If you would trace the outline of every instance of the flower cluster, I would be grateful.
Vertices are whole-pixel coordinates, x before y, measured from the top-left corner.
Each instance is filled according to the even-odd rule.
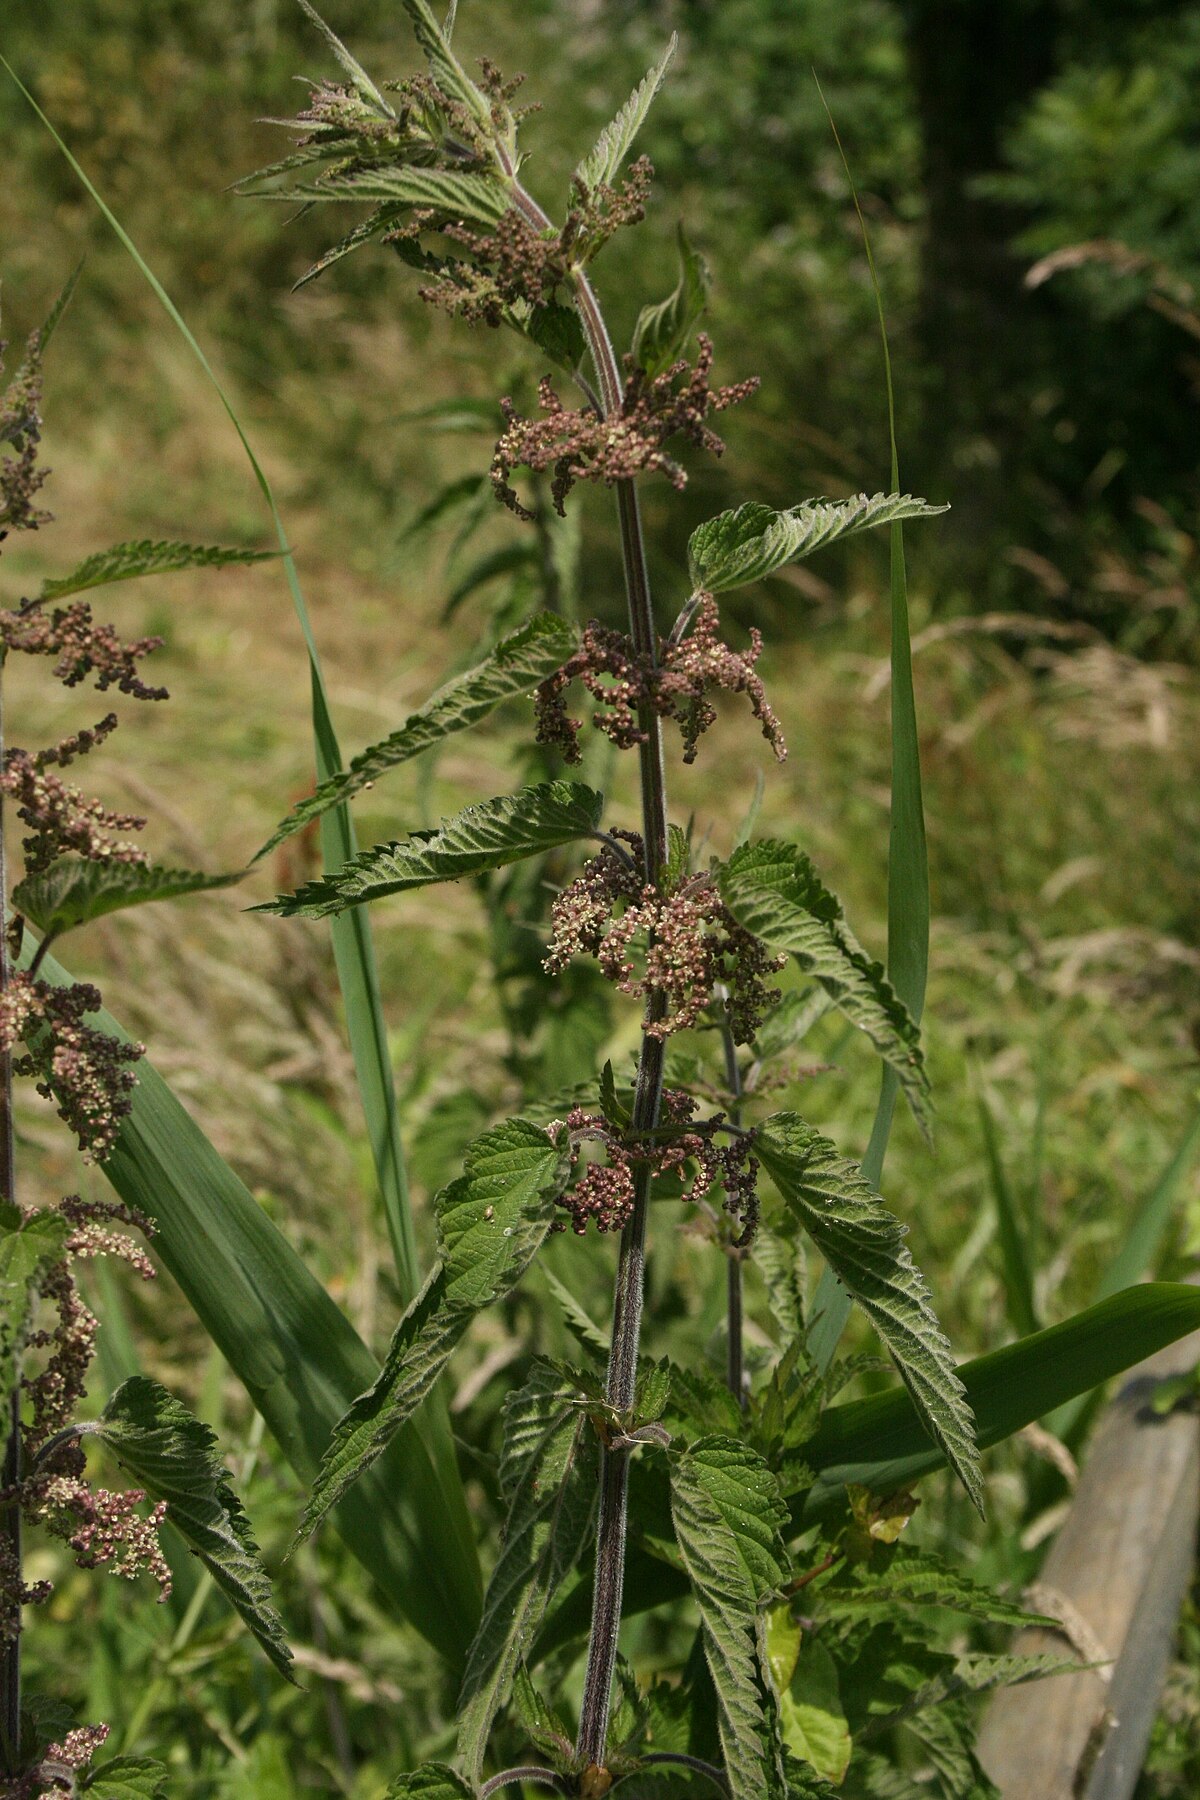
[[[480,233],[460,223],[436,224],[436,216],[424,210],[384,239],[399,247],[432,228],[468,253],[466,257],[429,257],[424,265],[436,271],[437,279],[418,289],[418,297],[472,323],[498,327],[514,309],[543,307],[551,303],[579,263],[590,259],[619,228],[639,222],[644,217],[652,169],[647,159],[639,158],[617,190],[605,183],[590,191],[577,184],[576,199],[560,229],[541,229],[513,208],[506,212],[490,233]]]
[[[735,1043],[752,1042],[766,1011],[779,1002],[779,990],[768,987],[766,978],[785,966],[786,958],[770,956],[764,944],[735,921],[706,874],[688,877],[672,889],[646,884],[636,863],[608,844],[556,898],[551,909],[552,934],[544,965],[549,973],[559,973],[576,953],[595,956],[603,974],[625,994],[657,1002],[644,1028],[659,1039],[696,1025],[722,989],[721,1003]],[[618,835],[640,852],[640,839],[624,831]]]
[[[122,644],[112,625],[95,623],[90,605],[82,600],[48,614],[36,600],[24,600],[16,611],[0,610],[0,641],[6,649],[57,656],[52,673],[68,687],[75,686],[92,674],[100,692],[116,685],[121,693],[145,700],[161,700],[169,697],[165,687],[149,687],[138,676],[137,663],[164,643],[161,637],[150,636]]]
[[[95,861],[143,864],[149,859],[137,845],[110,835],[143,828],[145,821],[141,816],[116,811],[46,770],[49,764],[66,762],[79,753],[82,740],[100,741],[117,722],[111,714],[90,733],[78,733],[59,744],[34,754],[15,747],[5,751],[0,776],[0,792],[14,799],[18,816],[28,829],[23,845],[26,875],[41,872],[65,852]]]
[[[111,1152],[122,1119],[129,1114],[135,1078],[131,1067],[144,1053],[143,1045],[125,1042],[84,1023],[85,1015],[99,1010],[102,1000],[98,989],[84,982],[60,987],[25,972],[15,972],[0,997],[0,1050],[10,1053],[23,1038],[27,1049],[13,1061],[13,1073],[35,1078],[39,1094],[55,1101],[60,1118],[74,1131],[86,1161],[104,1161]]]
[[[721,639],[718,606],[712,594],[699,595],[688,634],[661,641],[657,661],[637,652],[629,636],[592,621],[586,626],[577,652],[536,690],[537,742],[558,749],[568,763],[578,763],[581,721],[568,715],[564,693],[578,679],[599,705],[592,722],[621,749],[646,741],[638,714],[646,709],[677,722],[683,739],[685,764],[695,761],[699,737],[715,722],[716,712],[707,695],[714,690],[748,694],[752,710],[779,762],[788,754],[782,731],[755,666],[762,652],[761,634],[752,627],[750,649],[739,653]]]
[[[740,1225],[735,1247],[744,1247],[753,1237],[758,1215],[756,1184],[759,1164],[752,1154],[750,1134],[734,1133],[727,1144],[717,1144],[716,1135],[727,1127],[723,1113],[696,1122],[697,1101],[684,1091],[667,1089],[663,1094],[660,1126],[655,1135],[616,1131],[606,1117],[576,1106],[553,1130],[565,1124],[574,1148],[591,1141],[604,1146],[605,1162],[589,1162],[579,1178],[558,1203],[570,1214],[570,1227],[576,1235],[584,1235],[590,1222],[602,1233],[621,1231],[633,1212],[638,1172],[648,1170],[650,1179],[683,1172],[686,1163],[695,1164],[695,1173],[680,1196],[684,1203],[698,1204],[719,1187],[723,1190],[725,1209]]]
[[[15,457],[0,456],[0,537],[12,529],[34,530],[51,516],[34,506],[34,498],[47,479],[48,471],[38,466],[41,431],[41,333],[34,333],[29,342],[25,361],[0,401],[0,444],[8,444],[16,453]],[[0,360],[7,345],[0,341]]]
[[[724,443],[706,422],[709,415],[747,399],[759,386],[757,378],[713,389],[708,382],[714,353],[709,338],[699,333],[696,365],[681,361],[653,378],[631,363],[620,415],[607,418],[590,408],[567,409],[547,377],[540,383],[539,398],[543,416],[532,420],[518,414],[509,398],[501,402],[507,426],[496,445],[491,470],[492,484],[500,500],[521,518],[531,518],[508,478],[519,465],[537,472],[553,471],[551,494],[561,515],[566,496],[579,479],[611,484],[660,469],[678,490],[687,485],[684,470],[663,448],[668,441],[680,436],[712,454],[723,454]]]
[[[79,1793],[79,1777],[108,1738],[111,1727],[101,1724],[71,1729],[60,1742],[52,1743],[42,1750],[35,1765],[4,1787],[5,1800],[61,1800],[64,1795]]]

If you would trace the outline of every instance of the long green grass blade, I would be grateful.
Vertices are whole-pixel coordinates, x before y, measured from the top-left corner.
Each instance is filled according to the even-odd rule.
[[[1006,1304],[1011,1325],[1022,1336],[1039,1330],[1034,1294],[1032,1269],[1025,1242],[1023,1223],[1008,1181],[999,1145],[994,1117],[985,1098],[978,1096],[978,1110],[997,1218],[998,1233],[1004,1272]]]
[[[149,1062],[140,1060],[131,1111],[103,1171],[123,1200],[155,1221],[154,1248],[247,1391],[295,1472],[307,1485],[317,1473],[335,1423],[378,1375],[378,1365],[343,1313],[208,1140]],[[479,1619],[481,1589],[470,1521],[461,1502],[461,1482],[447,1483],[430,1457],[427,1420],[408,1425],[333,1514],[336,1529],[394,1606],[459,1670]],[[63,985],[73,978],[48,954],[39,965],[43,978]],[[127,1038],[110,1014],[88,1015],[99,1029]],[[27,933],[20,963],[27,966],[35,947]]]
[[[888,978],[917,1025],[921,1024],[927,979],[930,913],[929,884],[902,523],[894,522],[890,531],[891,690],[891,740],[892,758],[888,877]],[[900,491],[894,391],[889,344],[882,295],[864,215],[837,128],[818,82],[817,87],[842,161],[859,222],[878,314],[886,388],[892,492]],[[809,1350],[822,1369],[830,1365],[850,1309],[850,1301],[828,1268],[823,1273],[814,1298]],[[866,1180],[879,1188],[899,1085],[895,1072],[885,1065],[874,1123],[862,1166]]]
[[[407,1304],[421,1284],[377,967],[368,917],[358,910],[331,922],[331,937],[346,1016],[348,1034],[401,1295]],[[272,489],[227,393],[181,313],[97,188],[2,54],[0,63],[43,125],[185,341],[212,386],[237,435],[272,518],[293,603],[309,659],[316,778],[321,784],[340,772],[343,764],[329,709],[319,656],[301,584]],[[348,809],[343,805],[321,819],[321,844],[326,870],[333,870],[352,858],[358,846]],[[460,1488],[455,1511],[466,1516],[444,1401],[436,1396],[430,1405],[432,1448],[445,1482]],[[477,1557],[472,1547],[470,1580],[478,1581]]]

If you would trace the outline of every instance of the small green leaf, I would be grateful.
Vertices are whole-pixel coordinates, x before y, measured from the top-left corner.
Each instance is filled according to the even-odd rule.
[[[435,883],[474,876],[596,833],[604,796],[582,785],[552,781],[472,806],[446,822],[436,832],[412,836],[407,842],[381,845],[354,858],[332,874],[257,909],[291,916],[326,917],[392,894]]]
[[[387,1789],[383,1800],[475,1800],[476,1790],[466,1784],[460,1776],[447,1766],[439,1763],[426,1763],[415,1771],[397,1776]]]
[[[766,1121],[756,1136],[755,1150],[793,1217],[807,1232],[836,1275],[867,1314],[887,1346],[929,1432],[959,1476],[976,1507],[982,1510],[983,1492],[971,1411],[949,1347],[933,1312],[925,1283],[904,1242],[906,1230],[862,1177],[859,1167],[839,1155],[834,1145],[793,1113],[781,1113]]]
[[[92,1796],[94,1800],[167,1800],[168,1769],[162,1764],[149,1758],[120,1756],[86,1772],[81,1779],[81,1791]]]
[[[494,226],[510,208],[507,188],[492,177],[399,165],[364,169],[332,169],[309,180],[271,191],[263,197],[290,203],[343,202],[365,202],[428,209],[441,221],[457,223],[466,220]]]
[[[581,320],[574,307],[558,302],[550,302],[532,309],[513,307],[505,313],[506,322],[535,344],[551,361],[568,373],[574,373],[585,359],[587,348]]]
[[[99,1421],[98,1434],[152,1499],[167,1501],[167,1517],[206,1568],[281,1675],[289,1679],[291,1656],[248,1520],[217,1453],[215,1435],[154,1380],[137,1375],[124,1382],[111,1397]]]
[[[39,603],[52,602],[73,594],[146,575],[165,574],[191,568],[209,568],[253,563],[277,557],[281,552],[192,545],[169,541],[138,540],[121,544],[88,557],[70,575],[45,582],[37,598]]]
[[[661,374],[685,352],[694,327],[704,310],[711,278],[705,259],[691,249],[681,222],[677,230],[680,273],[676,287],[665,300],[641,309],[633,334],[632,352],[635,363],[651,377]]]
[[[659,62],[650,69],[613,120],[605,127],[593,148],[576,169],[575,177],[590,193],[603,184],[611,184],[619,169],[658,92],[677,47],[677,36],[673,34]]]
[[[383,1368],[373,1387],[357,1399],[336,1426],[298,1529],[297,1540],[307,1537],[348,1489],[375,1461],[424,1400],[476,1312],[508,1294],[525,1271],[550,1228],[556,1203],[569,1178],[571,1161],[565,1130],[554,1141],[542,1127],[516,1118],[485,1132],[467,1151],[464,1174],[436,1197],[442,1256],[397,1327]]]
[[[928,1136],[928,1085],[918,1027],[890,984],[881,964],[869,958],[848,928],[839,900],[825,887],[809,858],[795,844],[769,839],[737,849],[718,875],[722,897],[738,922],[777,952],[791,954],[801,969],[815,980],[846,1017],[867,1036],[875,1050],[896,1073],[915,1116]]]
[[[120,1756],[85,1773],[81,1782],[81,1790],[99,1800],[166,1800],[168,1771],[163,1764],[148,1758]]]
[[[511,1495],[500,1557],[488,1585],[480,1628],[470,1652],[459,1700],[458,1755],[471,1780],[480,1781],[493,1720],[509,1697],[518,1668],[532,1646],[551,1599],[579,1557],[591,1532],[598,1487],[597,1438],[590,1422],[575,1404],[575,1391],[549,1366],[536,1363],[527,1384],[506,1406],[504,1490]],[[515,1427],[521,1447],[518,1477],[508,1442],[510,1421]]]
[[[395,120],[395,111],[365,71],[308,0],[299,0],[302,9],[324,38],[361,98],[384,119]]]
[[[343,258],[377,237],[404,218],[409,209],[402,203],[383,204],[322,254],[293,284],[293,293],[305,286]],[[256,180],[276,172],[268,169],[260,172]]]
[[[801,559],[837,540],[883,524],[944,513],[949,507],[898,494],[869,496],[863,493],[841,502],[818,498],[781,512],[757,502],[721,514],[695,529],[689,541],[689,565],[695,587],[716,593],[760,580],[787,564]]]
[[[853,1751],[850,1731],[841,1701],[836,1666],[828,1651],[817,1639],[805,1636],[789,1685],[778,1696],[781,1735],[788,1750],[834,1785],[842,1783]]]
[[[20,1369],[20,1358],[29,1333],[41,1281],[63,1256],[70,1225],[60,1213],[45,1210],[24,1214],[15,1205],[0,1201],[0,1416],[6,1417]]]
[[[540,1275],[563,1315],[563,1322],[586,1353],[603,1363],[607,1362],[610,1348],[609,1339],[569,1290],[544,1262],[540,1268]]]
[[[1035,1614],[943,1564],[935,1555],[901,1547],[883,1574],[871,1570],[853,1571],[849,1575],[823,1584],[821,1591],[821,1611],[835,1617],[858,1618],[900,1607],[934,1606],[997,1625],[1017,1627],[1048,1622]]]
[[[730,1437],[701,1438],[676,1464],[671,1477],[671,1506],[676,1539],[701,1614],[704,1648],[716,1691],[719,1731],[732,1800],[761,1800],[782,1785],[761,1679],[757,1638],[759,1606],[784,1581],[786,1564],[779,1535],[787,1515],[770,1469],[749,1447]]]
[[[293,833],[334,806],[354,796],[388,770],[412,759],[449,735],[472,727],[506,700],[530,690],[565,662],[576,645],[576,634],[552,613],[539,613],[501,641],[479,665],[449,683],[410,716],[395,732],[355,757],[347,769],[323,782],[313,795],[300,802],[278,826],[253,859],[259,861]]]
[[[111,913],[147,903],[230,886],[242,879],[243,871],[214,875],[196,871],[164,869],[146,865],[101,863],[66,856],[16,885],[11,896],[14,906],[44,933],[56,937],[65,931]]]
[[[468,77],[450,49],[448,32],[440,26],[427,0],[400,0],[413,26],[415,36],[437,84],[448,97],[465,105],[484,126],[491,128],[491,107],[488,100]]]

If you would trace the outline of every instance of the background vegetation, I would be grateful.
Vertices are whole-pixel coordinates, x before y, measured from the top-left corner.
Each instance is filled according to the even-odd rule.
[[[652,542],[665,567],[696,520],[751,493],[774,504],[887,484],[885,417],[869,282],[847,187],[809,69],[815,64],[861,186],[885,288],[897,367],[903,485],[954,506],[946,520],[909,533],[935,916],[927,1031],[940,1122],[933,1154],[898,1120],[884,1191],[904,1216],[960,1354],[991,1348],[1013,1330],[997,1229],[998,1166],[1026,1231],[1039,1315],[1048,1322],[1089,1301],[1138,1209],[1190,1138],[1200,1042],[1200,568],[1197,476],[1200,6],[1183,0],[976,4],[953,0],[509,0],[487,7],[487,41],[548,105],[529,186],[553,194],[608,112],[677,26],[682,54],[643,140],[661,175],[649,225],[669,287],[677,214],[712,265],[720,379],[763,374],[762,395],[728,421],[733,477],[698,467],[683,507],[648,489]],[[518,525],[499,512],[456,545],[465,514],[432,503],[487,470],[499,362],[519,395],[539,372],[515,338],[463,333],[367,256],[295,296],[290,286],[325,242],[325,226],[233,197],[228,184],[281,150],[263,116],[294,111],[293,70],[326,73],[325,53],[287,0],[83,0],[65,9],[12,0],[1,45],[119,214],[224,373],[276,487],[303,570],[346,750],[380,737],[529,590]],[[397,1309],[324,939],[313,928],[243,915],[243,891],[91,930],[85,960],[253,1190],[323,1271],[371,1342],[385,1342]],[[380,1618],[358,1574],[317,1585],[303,1556],[283,1576],[284,1604],[311,1686],[285,1694],[193,1578],[161,1616],[105,1583],[62,1574],[52,1623],[29,1635],[36,1680],[114,1723],[113,1747],[170,1749],[181,1795],[375,1794],[398,1759],[428,1751],[421,1645]],[[106,542],[155,534],[267,543],[260,502],[227,421],[50,140],[13,89],[4,96],[4,335],[19,341],[83,253],[86,273],[48,366],[53,530],[5,559],[6,585]],[[130,721],[110,796],[151,811],[158,853],[214,868],[241,864],[310,779],[306,667],[281,575],[267,565],[124,593],[121,625],[168,638],[170,712]],[[793,751],[764,794],[763,825],[807,842],[874,948],[882,947],[887,760],[885,550],[868,540],[762,588],[772,612],[765,672]],[[531,1055],[562,1071],[631,1050],[633,1022],[595,1017],[586,1043],[513,1030],[514,935],[468,891],[377,913],[393,1049],[415,1184],[430,1193],[483,1122],[518,1102]],[[244,1441],[250,1506],[272,1565],[292,1529],[296,1493],[167,1280],[135,1293],[110,1276],[99,1296],[108,1380],[139,1362]],[[384,782],[358,809],[365,835],[393,835],[518,773],[502,728]],[[992,1523],[980,1549],[991,1573],[1024,1579],[1065,1490],[1027,1443],[993,1456]],[[846,1144],[865,1142],[876,1088],[858,1047],[828,1029],[801,1103]],[[696,775],[697,827],[728,848],[762,757],[754,724],[731,713],[719,777]],[[455,1366],[459,1396],[504,1391],[541,1322],[524,1299],[489,1317]],[[1193,1793],[1197,1779],[1195,1630],[1190,1627],[1145,1794]],[[344,0],[329,16],[375,71],[410,69],[409,35],[383,0]],[[697,1312],[687,1237],[659,1262],[658,1316],[677,1319],[675,1356],[704,1356],[717,1319]],[[584,508],[581,608],[616,617],[620,579],[606,505]],[[1159,1267],[1177,1275],[1200,1253],[1200,1189],[1184,1155]],[[30,1111],[23,1131],[50,1193],[78,1183],[45,1120]],[[914,1527],[956,1541],[974,1529],[948,1488]],[[602,1309],[610,1259],[558,1243]],[[259,881],[258,899],[305,874],[303,840]],[[461,43],[485,29],[464,0]],[[619,244],[601,279],[621,288]]]

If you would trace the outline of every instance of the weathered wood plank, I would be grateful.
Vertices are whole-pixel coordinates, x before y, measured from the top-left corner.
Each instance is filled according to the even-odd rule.
[[[1044,1565],[1038,1587],[1061,1600],[1077,1647],[1112,1658],[1108,1668],[1063,1676],[997,1694],[986,1713],[979,1748],[980,1760],[1006,1800],[1129,1800],[1137,1781],[1171,1656],[1180,1610],[1194,1563],[1200,1499],[1200,1417],[1186,1410],[1161,1418],[1151,1413],[1147,1402],[1157,1383],[1200,1362],[1200,1332],[1138,1365],[1106,1410],[1093,1442],[1070,1510]],[[1030,1630],[1020,1633],[1014,1648],[1023,1653],[1063,1652],[1063,1640],[1057,1633]],[[1039,1599],[1038,1611],[1054,1610]]]

